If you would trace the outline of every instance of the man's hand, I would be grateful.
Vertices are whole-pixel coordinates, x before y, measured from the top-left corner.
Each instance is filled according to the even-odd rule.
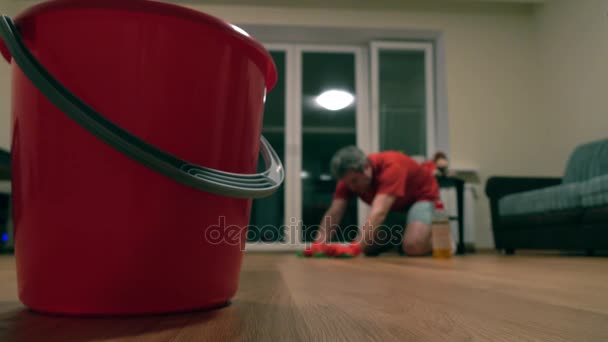
[[[335,231],[336,225],[339,224],[346,210],[347,206],[347,201],[344,199],[337,199],[339,198],[333,200],[330,206],[324,215],[321,221],[317,235],[315,239],[315,243],[325,243],[330,241]]]
[[[361,231],[362,237],[361,242],[363,246],[373,245],[376,232],[378,228],[384,221],[391,207],[395,200],[395,196],[387,194],[377,194],[373,200],[370,212]]]

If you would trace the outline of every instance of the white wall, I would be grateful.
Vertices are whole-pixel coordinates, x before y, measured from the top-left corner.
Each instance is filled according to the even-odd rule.
[[[543,111],[546,123],[544,131],[548,135],[547,139],[552,142],[548,150],[547,164],[554,168],[560,170],[564,168],[568,155],[575,146],[581,142],[608,137],[608,0],[586,0],[580,1],[554,0],[539,8],[537,15],[538,35],[538,48],[542,63]]]
[[[9,67],[2,57],[0,60],[0,148],[8,149],[10,145],[10,78]]]
[[[9,67],[2,57],[0,60],[0,148],[9,149],[10,143],[10,76]]]

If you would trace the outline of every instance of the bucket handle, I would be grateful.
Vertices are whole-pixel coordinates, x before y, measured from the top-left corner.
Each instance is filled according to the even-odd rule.
[[[283,167],[279,157],[265,138],[261,137],[260,153],[265,161],[266,171],[256,174],[241,174],[221,171],[189,163],[151,145],[116,125],[104,117],[69,91],[46,70],[36,59],[23,42],[15,25],[9,17],[2,15],[0,22],[0,35],[3,39],[14,60],[23,72],[45,97],[79,125],[112,147],[147,167],[181,184],[200,190],[219,195],[240,198],[259,198],[268,196],[274,193],[283,182],[285,176]]]

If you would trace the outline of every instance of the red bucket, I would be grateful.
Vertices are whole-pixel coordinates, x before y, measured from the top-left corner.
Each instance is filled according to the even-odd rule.
[[[276,70],[269,54],[259,43],[234,26],[213,17],[178,6],[143,0],[58,0],[33,7],[12,21],[4,16],[0,24],[3,54],[12,64],[12,163],[16,262],[20,300],[37,311],[68,314],[127,314],[160,313],[214,307],[225,303],[236,293],[252,198],[270,195],[281,185],[284,175],[280,160],[260,134],[265,93],[276,83]],[[255,175],[259,151],[266,160],[267,171]]]

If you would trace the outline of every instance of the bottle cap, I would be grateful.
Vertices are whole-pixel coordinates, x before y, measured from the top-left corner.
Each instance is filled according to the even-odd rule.
[[[444,205],[443,202],[439,201],[438,201],[436,202],[435,203],[435,209],[439,209],[442,210],[444,209]]]

